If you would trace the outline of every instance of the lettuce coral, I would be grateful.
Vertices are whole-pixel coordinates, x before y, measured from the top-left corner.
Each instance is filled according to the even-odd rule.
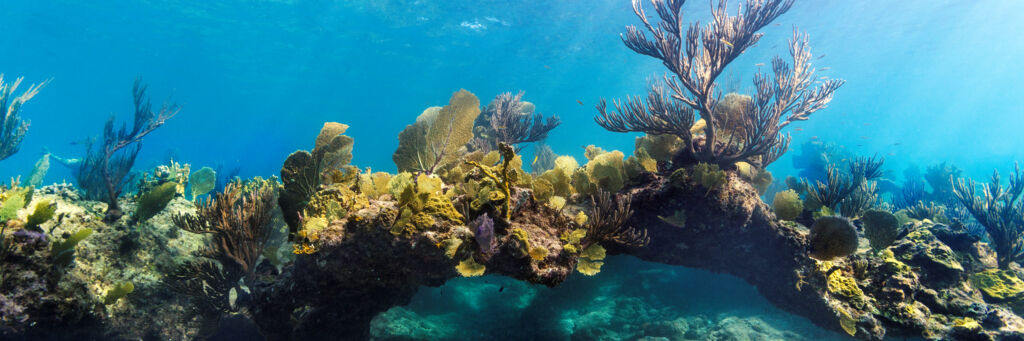
[[[581,273],[588,276],[593,276],[600,272],[600,270],[603,264],[603,261],[606,256],[606,250],[601,246],[597,244],[593,244],[584,249],[580,255],[576,270]]]
[[[459,263],[456,267],[457,272],[464,277],[473,277],[482,276],[485,272],[487,268],[483,265],[478,263],[472,258],[467,258]]]
[[[135,288],[133,282],[129,281],[115,285],[114,287],[107,291],[104,297],[104,305],[110,305],[116,302],[127,295],[133,292]]]
[[[52,218],[57,210],[57,205],[49,200],[45,199],[38,202],[34,208],[33,212],[29,214],[26,220],[25,228],[33,230],[40,231],[39,226]]]

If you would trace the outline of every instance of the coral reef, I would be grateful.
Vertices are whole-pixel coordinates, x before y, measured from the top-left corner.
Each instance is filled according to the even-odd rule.
[[[981,196],[975,195],[977,186],[973,180],[969,179],[965,181],[961,179],[955,181],[952,190],[953,194],[980,224],[984,226],[993,243],[1001,268],[1006,269],[1012,261],[1020,261],[1024,255],[1024,200],[1020,200],[1024,192],[1024,174],[1017,164],[1015,170],[1010,176],[1008,186],[1004,188],[998,171],[994,171],[990,183],[985,185]],[[951,175],[950,181],[954,180]]]

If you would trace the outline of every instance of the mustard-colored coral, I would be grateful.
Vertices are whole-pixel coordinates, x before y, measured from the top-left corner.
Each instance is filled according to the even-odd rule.
[[[542,246],[537,246],[530,248],[529,253],[530,257],[535,261],[541,261],[547,257],[549,253],[548,249]]]
[[[424,230],[437,225],[437,218],[457,224],[462,224],[464,218],[455,208],[448,196],[443,193],[443,184],[439,178],[432,176],[420,175],[415,182],[394,181],[401,176],[392,177],[392,185],[399,184],[405,186],[398,196],[399,214],[390,231],[396,235]]]
[[[563,243],[563,249],[568,252],[572,253],[576,253],[580,251],[581,246],[580,244],[583,238],[585,238],[587,230],[582,228],[564,232],[560,235],[560,239]]]
[[[600,270],[603,264],[603,261],[606,256],[606,252],[604,248],[597,244],[592,244],[585,249],[580,255],[576,270],[581,273],[588,276],[593,276],[600,272]]]
[[[508,199],[511,197],[511,188],[518,180],[521,170],[521,159],[516,158],[513,148],[507,144],[502,143],[498,145],[503,161],[500,166],[490,166],[472,161],[466,161],[466,163],[475,167],[488,179],[493,182],[494,186],[504,197],[504,217],[507,221],[511,219],[511,204]]]
[[[485,272],[487,268],[483,265],[478,263],[472,258],[467,258],[459,263],[456,267],[457,272],[464,277],[473,277],[482,276]]]
[[[827,278],[827,288],[829,292],[848,299],[858,299],[863,295],[863,291],[858,286],[855,280],[851,277],[843,276],[841,271],[832,271]]]

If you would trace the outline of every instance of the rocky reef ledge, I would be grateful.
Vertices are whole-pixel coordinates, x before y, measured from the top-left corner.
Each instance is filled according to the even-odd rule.
[[[798,223],[779,221],[752,186],[731,172],[724,185],[708,191],[697,181],[648,174],[642,183],[623,192],[632,196],[634,212],[626,224],[645,227],[651,242],[644,247],[610,246],[608,253],[633,255],[647,261],[700,268],[732,274],[754,285],[770,301],[825,328],[845,332],[860,339],[876,340],[887,336],[922,336],[929,339],[1001,339],[1023,337],[1024,320],[1012,313],[1024,293],[1024,283],[996,268],[993,253],[986,244],[941,224],[924,221],[910,222],[906,234],[878,256],[862,254],[823,262],[809,257],[808,229]],[[347,219],[333,221],[319,238],[328,240],[315,255],[300,258],[284,269],[275,282],[252,288],[254,300],[252,315],[263,332],[272,339],[314,338],[341,335],[355,338],[368,336],[369,321],[379,313],[407,303],[419,286],[437,286],[458,275],[460,263],[446,240],[472,240],[473,233],[463,226],[447,223],[423,232],[397,236],[389,232],[397,211],[393,201],[373,201]],[[506,228],[528,231],[530,245],[543,245],[549,252],[539,261],[522,252],[521,241],[511,234],[499,239],[494,255],[477,258],[486,272],[550,286],[558,285],[578,266],[581,254],[566,251],[558,235],[569,230],[550,229],[567,224],[552,221],[551,208],[536,204],[527,189],[514,193],[523,203]],[[685,218],[685,224],[667,217]]]

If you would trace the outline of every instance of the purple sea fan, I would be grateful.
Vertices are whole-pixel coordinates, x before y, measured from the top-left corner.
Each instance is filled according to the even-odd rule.
[[[489,254],[495,252],[496,244],[494,232],[494,221],[485,213],[478,217],[471,222],[470,227],[474,232],[477,243],[484,254]]]

